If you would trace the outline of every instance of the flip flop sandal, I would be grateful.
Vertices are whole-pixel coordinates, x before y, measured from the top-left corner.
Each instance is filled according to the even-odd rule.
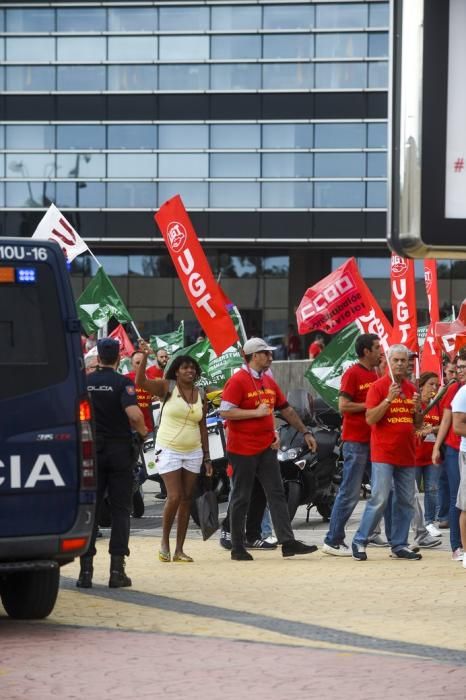
[[[159,561],[164,562],[166,563],[171,561],[171,557],[170,552],[165,552],[161,550],[160,549],[158,555]],[[173,560],[175,561],[175,557]]]
[[[179,554],[174,554],[173,558],[173,562],[184,562],[186,563],[195,561],[193,559],[193,558],[183,553]]]

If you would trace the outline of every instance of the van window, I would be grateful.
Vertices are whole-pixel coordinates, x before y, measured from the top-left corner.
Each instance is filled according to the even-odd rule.
[[[66,349],[64,315],[61,309],[53,268],[45,263],[36,263],[27,266],[16,263],[0,266],[0,400],[34,392],[65,380],[69,370]]]

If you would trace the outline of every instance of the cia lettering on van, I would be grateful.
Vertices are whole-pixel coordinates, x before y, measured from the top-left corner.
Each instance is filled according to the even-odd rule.
[[[44,482],[48,481],[52,482],[54,486],[65,486],[65,483],[51,455],[49,454],[39,454],[36,459],[27,479],[22,483],[23,476],[21,462],[21,455],[11,455],[9,467],[10,484],[10,488],[34,488],[38,482]],[[6,482],[7,477],[0,475],[0,487]],[[7,464],[0,460],[0,469],[8,469]]]

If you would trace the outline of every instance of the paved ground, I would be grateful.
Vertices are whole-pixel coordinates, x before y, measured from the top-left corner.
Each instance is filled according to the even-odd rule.
[[[75,589],[76,563],[62,570],[62,587],[56,608],[46,622],[18,623],[0,615],[0,696],[1,700],[60,698],[135,698],[237,698],[239,694],[275,699],[314,698],[444,698],[465,700],[466,692],[466,570],[450,560],[447,532],[441,550],[426,550],[422,562],[403,562],[390,559],[388,550],[370,548],[366,564],[319,554],[283,560],[279,552],[254,552],[255,562],[232,562],[215,537],[204,544],[195,528],[190,531],[186,551],[194,556],[195,564],[162,564],[156,560],[162,503],[154,500],[154,493],[146,493],[146,517],[133,521],[132,552],[127,568],[134,581],[131,590],[108,590],[108,543],[105,537],[99,541],[94,588],[86,592]],[[294,523],[299,538],[321,545],[327,526],[316,514],[307,525],[301,508]],[[350,524],[350,537],[358,521],[361,504]]]

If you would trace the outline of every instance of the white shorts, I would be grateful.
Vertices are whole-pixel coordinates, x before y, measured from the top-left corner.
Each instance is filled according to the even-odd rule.
[[[466,509],[466,452],[460,450],[459,457],[460,483],[457,496],[456,507],[465,513]]]
[[[162,475],[171,472],[176,471],[182,468],[199,475],[203,459],[203,452],[201,448],[195,450],[190,452],[177,452],[169,448],[163,447],[159,445],[155,445],[155,456],[158,473]]]

